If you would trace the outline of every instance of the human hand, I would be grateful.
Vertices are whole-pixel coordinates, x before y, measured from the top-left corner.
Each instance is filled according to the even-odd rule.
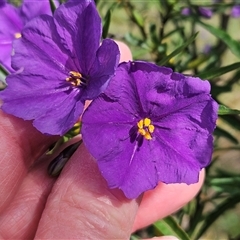
[[[0,239],[7,239],[61,239],[128,239],[132,232],[168,215],[177,210],[189,201],[197,192],[202,185],[204,172],[201,172],[199,183],[188,186],[184,184],[172,184],[166,185],[161,183],[153,190],[146,192],[141,199],[130,200],[125,198],[122,192],[116,189],[112,190],[108,188],[97,167],[96,163],[82,144],[69,161],[58,178],[52,178],[47,175],[47,167],[49,163],[59,152],[49,156],[44,155],[40,157],[57,138],[43,135],[33,128],[31,123],[0,112],[1,152],[0,167]],[[124,60],[131,60],[131,54],[127,48],[120,43],[120,49]]]

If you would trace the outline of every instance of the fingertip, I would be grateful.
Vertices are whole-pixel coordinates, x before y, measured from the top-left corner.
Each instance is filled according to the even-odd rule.
[[[179,240],[177,237],[173,236],[165,236],[161,237],[155,237],[147,239],[144,240]]]
[[[132,54],[130,48],[124,43],[119,41],[115,41],[118,45],[120,52],[121,56],[120,54],[120,63],[126,61],[126,62],[131,61],[133,57],[132,58]]]
[[[201,188],[204,181],[205,173],[204,168],[200,173],[199,178],[199,182],[195,184],[188,185],[183,183],[179,184],[165,184],[161,183],[153,190],[147,191],[144,195],[142,201],[138,210],[137,216],[135,220],[133,231],[144,227],[177,211],[191,200],[198,193]]]

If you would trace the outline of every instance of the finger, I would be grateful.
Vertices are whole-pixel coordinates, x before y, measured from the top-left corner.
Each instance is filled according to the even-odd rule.
[[[51,190],[54,180],[54,179],[47,176],[47,172],[46,170],[48,161],[44,163],[41,163],[42,165],[33,168],[24,179],[18,191],[15,195],[11,202],[2,212],[0,216],[0,239],[33,239],[41,215],[48,195]]]
[[[166,184],[160,183],[156,188],[145,193],[141,202],[134,224],[133,231],[147,226],[154,222],[167,216],[178,210],[190,201],[197,194],[203,184],[205,173],[203,169],[200,173],[199,182],[195,184],[190,185],[184,184]]]
[[[0,140],[0,151],[2,155],[0,159],[0,213],[8,205],[10,201],[13,197],[18,189],[27,173],[29,168],[35,159],[46,151],[46,150],[51,143],[56,140],[56,137],[49,137],[42,134],[35,129],[32,125],[30,121],[25,121],[21,119],[6,114],[0,111],[0,133],[1,131]]]
[[[117,43],[120,50],[121,55],[120,56],[120,63],[126,61],[126,62],[130,60],[132,60],[132,54],[128,46],[124,43],[119,41],[114,41]]]
[[[145,239],[143,240],[180,240],[174,236],[164,236],[162,237],[157,237]]]
[[[82,144],[67,165],[55,184],[49,197],[46,206],[39,224],[39,228],[35,237],[42,239],[125,239],[129,238],[138,206],[138,200],[130,200],[126,199],[120,190],[110,190],[101,175],[94,159],[93,159]]]
[[[49,162],[57,156],[64,149],[71,144],[79,140],[79,138],[74,138],[66,144],[61,146],[54,154],[50,155],[45,155],[38,160],[24,179],[18,191],[15,195],[9,206],[4,210],[0,216],[0,239],[19,239],[17,240],[33,239],[36,232],[37,227],[48,196],[56,179],[51,177],[47,173],[47,169]]]

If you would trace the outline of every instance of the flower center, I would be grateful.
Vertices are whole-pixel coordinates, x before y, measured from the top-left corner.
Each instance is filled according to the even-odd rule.
[[[14,34],[14,36],[16,39],[21,38],[22,34],[21,36],[21,33],[18,32]]]
[[[69,73],[69,77],[66,78],[66,81],[69,82],[75,87],[82,86],[80,87],[87,86],[87,79],[82,76],[83,75],[78,72],[74,71],[70,71]]]
[[[152,135],[151,135],[154,131],[154,125],[151,124],[151,120],[148,118],[143,118],[145,119],[141,119],[137,124],[138,128],[138,133],[145,137],[147,140],[151,140],[152,139]]]

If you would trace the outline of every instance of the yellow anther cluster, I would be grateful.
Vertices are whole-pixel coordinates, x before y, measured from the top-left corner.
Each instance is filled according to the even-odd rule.
[[[66,80],[67,81],[71,83],[72,85],[76,87],[81,85],[82,84],[82,80],[80,79],[82,79],[82,75],[78,72],[74,71],[70,71],[69,73],[70,77],[67,77]]]
[[[138,128],[138,132],[148,140],[151,140],[152,139],[152,135],[151,135],[154,131],[154,125],[151,124],[151,120],[148,118],[143,118],[145,119],[141,119],[137,124]]]

